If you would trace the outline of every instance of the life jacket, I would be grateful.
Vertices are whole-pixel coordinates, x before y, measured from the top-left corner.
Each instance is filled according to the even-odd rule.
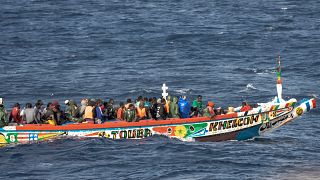
[[[137,116],[140,118],[145,118],[147,116],[146,113],[146,108],[142,108],[142,110],[139,106],[137,109]]]
[[[124,109],[123,109],[120,107],[117,111],[117,119],[122,120],[124,119]]]
[[[84,117],[82,118],[87,119],[94,119],[94,114],[93,113],[94,107],[92,106],[87,106],[85,110]]]

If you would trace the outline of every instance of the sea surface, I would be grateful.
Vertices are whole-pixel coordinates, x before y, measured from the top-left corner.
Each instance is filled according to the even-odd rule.
[[[67,99],[73,99],[78,102],[85,97],[105,99],[114,98],[116,103],[141,95],[149,97],[160,97],[162,82],[167,84],[171,95],[185,95],[191,100],[197,95],[202,94],[205,102],[211,100],[223,107],[240,105],[243,100],[253,103],[270,101],[276,94],[276,57],[281,54],[282,64],[283,95],[285,99],[295,98],[299,101],[304,98],[318,98],[320,94],[320,1],[283,0],[239,1],[228,0],[218,1],[198,0],[194,1],[180,0],[173,1],[163,0],[152,1],[126,0],[50,0],[0,0],[0,96],[4,98],[7,109],[11,109],[15,101],[23,104],[41,99],[46,103],[56,99],[62,104]],[[275,131],[252,140],[238,142],[232,141],[213,143],[184,142],[159,136],[141,140],[115,141],[104,139],[64,139],[21,145],[10,145],[0,149],[0,179],[7,179],[258,179],[320,179],[320,110],[316,109],[291,123]]]

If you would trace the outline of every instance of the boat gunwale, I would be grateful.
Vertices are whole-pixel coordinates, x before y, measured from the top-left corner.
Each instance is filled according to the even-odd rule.
[[[186,124],[201,123],[203,122],[218,121],[237,118],[242,118],[249,117],[255,115],[259,115],[263,113],[267,113],[275,111],[283,110],[284,109],[288,109],[288,107],[285,108],[275,110],[263,111],[264,112],[250,114],[243,116],[238,116],[238,113],[226,114],[222,115],[218,115],[213,118],[207,117],[197,117],[181,119],[179,118],[172,118],[164,120],[156,120],[152,119],[148,120],[142,120],[138,122],[115,121],[111,122],[107,122],[100,124],[96,124],[82,123],[74,124],[60,125],[56,126],[48,124],[29,124],[22,126],[11,126],[16,128],[11,130],[0,129],[0,132],[4,132],[31,131],[74,131],[81,130],[88,131],[104,129],[129,128],[153,127],[155,127],[168,125],[169,126]],[[288,113],[293,112],[291,111],[295,108],[293,107]]]

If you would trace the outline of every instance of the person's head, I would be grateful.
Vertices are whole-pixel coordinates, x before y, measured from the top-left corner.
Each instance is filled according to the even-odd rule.
[[[82,106],[86,106],[88,101],[86,100],[88,99],[83,99],[82,98],[81,103]]]
[[[197,100],[199,102],[203,101],[202,100],[202,96],[200,95],[198,95]]]
[[[20,104],[19,103],[15,103],[14,106],[15,107],[19,109],[20,109]]]
[[[138,96],[137,98],[137,102],[138,102],[142,99],[144,98],[142,96]]]
[[[182,96],[182,99],[185,100],[188,98],[186,96]]]
[[[132,104],[130,104],[129,107],[130,110],[134,110],[134,105]]]
[[[127,103],[132,103],[132,101],[129,97],[127,100]]]
[[[144,108],[144,101],[140,101],[139,106],[140,108]]]
[[[166,103],[166,101],[163,97],[161,100],[161,104],[165,105]]]
[[[111,105],[114,104],[114,99],[111,98],[109,101],[110,106]]]
[[[122,102],[121,101],[119,106],[122,108],[124,108],[124,103]]]
[[[172,97],[170,96],[168,96],[167,101],[171,101]]]
[[[40,109],[42,105],[40,105],[42,104],[37,102],[35,105],[36,108],[39,109]]]
[[[246,106],[247,104],[246,100],[245,102],[244,100],[242,103],[242,106]]]
[[[28,108],[32,108],[32,104],[30,103],[26,103],[26,106],[24,107]]]
[[[50,108],[52,104],[50,101],[47,105],[47,108]]]
[[[4,98],[0,98],[0,105],[3,105],[4,104],[3,99]]]
[[[148,98],[146,97],[143,99],[146,103],[148,100]]]
[[[213,108],[215,104],[214,103],[214,102],[209,101],[208,103],[208,107],[209,106]]]
[[[44,105],[43,101],[41,100],[37,100],[36,104],[37,103],[41,105],[40,106]]]
[[[176,103],[178,102],[178,99],[175,95],[173,98],[173,102]]]

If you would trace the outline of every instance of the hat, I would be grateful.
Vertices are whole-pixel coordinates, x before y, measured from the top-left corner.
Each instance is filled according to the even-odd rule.
[[[213,107],[214,107],[215,103],[214,105],[214,102],[209,101],[208,104],[208,106]]]
[[[70,101],[69,100],[65,100],[64,104],[65,102],[66,106]]]
[[[0,98],[0,105],[3,105],[3,98]]]

